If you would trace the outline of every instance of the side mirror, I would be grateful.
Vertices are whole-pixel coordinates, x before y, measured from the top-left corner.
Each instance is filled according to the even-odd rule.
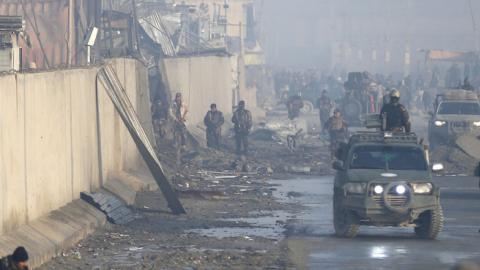
[[[432,171],[437,173],[443,171],[444,169],[444,168],[443,164],[439,163],[434,163],[432,166]]]
[[[338,171],[343,171],[344,169],[344,165],[342,161],[337,160],[335,161],[334,161],[332,165],[333,169],[334,169]]]
[[[428,111],[428,115],[432,117],[434,116],[434,113],[432,111]]]

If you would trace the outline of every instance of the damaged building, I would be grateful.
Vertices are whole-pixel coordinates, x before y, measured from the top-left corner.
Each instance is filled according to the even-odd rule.
[[[0,112],[2,155],[0,185],[0,241],[10,244],[0,247],[1,255],[7,254],[12,247],[14,238],[24,230],[34,228],[46,234],[31,233],[32,237],[46,240],[49,244],[34,246],[29,241],[21,242],[35,255],[39,249],[48,251],[46,255],[32,256],[31,265],[38,266],[59,252],[59,245],[72,245],[106,221],[92,208],[78,217],[68,215],[68,222],[82,224],[79,228],[70,226],[65,232],[57,217],[71,208],[79,213],[88,208],[80,199],[80,193],[101,192],[105,189],[108,194],[114,194],[128,204],[132,203],[138,191],[162,189],[168,202],[172,188],[155,181],[166,176],[152,153],[155,142],[165,142],[171,138],[168,122],[172,97],[177,92],[182,93],[189,108],[188,126],[194,135],[201,134],[203,128],[200,124],[211,103],[215,103],[228,117],[239,100],[246,100],[248,108],[260,116],[262,111],[256,109],[256,89],[246,85],[246,70],[251,66],[261,66],[261,50],[253,34],[252,1],[233,1],[227,6],[218,1],[205,2],[185,1],[178,3],[167,1],[56,0],[22,1],[1,0],[0,5],[0,71],[5,72],[1,76]],[[117,105],[112,89],[125,94]],[[120,106],[132,107],[134,113],[126,114]],[[110,75],[102,75],[105,66],[113,70]],[[173,198],[167,203],[172,207],[177,201]],[[55,224],[53,231],[44,224]],[[250,51],[258,57],[251,61]],[[181,206],[177,205],[178,214],[184,211]],[[154,142],[150,147],[146,141]],[[64,233],[68,241],[63,242]]]

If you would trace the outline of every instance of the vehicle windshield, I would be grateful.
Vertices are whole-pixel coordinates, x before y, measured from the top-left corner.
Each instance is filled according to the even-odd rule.
[[[468,102],[443,102],[445,103],[441,103],[438,110],[438,114],[453,114],[472,115],[480,115],[480,106],[478,103]]]
[[[418,147],[398,146],[372,145],[362,145],[364,146],[359,146],[354,149],[350,164],[350,169],[372,169],[395,170],[409,170],[424,171],[428,169],[428,167],[422,150]]]

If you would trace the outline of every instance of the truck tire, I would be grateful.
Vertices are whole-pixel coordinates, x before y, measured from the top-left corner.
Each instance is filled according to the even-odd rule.
[[[313,112],[314,108],[314,107],[313,103],[307,100],[304,100],[303,102],[304,104],[302,109],[301,110],[302,113],[305,114],[309,114]]]
[[[335,194],[334,196],[333,211],[333,218],[335,233],[337,237],[348,238],[354,238],[357,234],[359,229],[359,225],[355,224],[351,214],[347,211],[342,208],[340,200],[339,195]]]
[[[415,232],[418,237],[424,239],[428,239],[432,240],[436,239],[438,235],[441,231],[443,227],[444,220],[442,207],[439,205],[433,210],[429,210],[422,213],[417,221],[417,227],[415,227]]]

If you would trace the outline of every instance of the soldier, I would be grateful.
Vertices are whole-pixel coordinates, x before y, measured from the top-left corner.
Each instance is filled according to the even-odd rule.
[[[432,96],[429,90],[424,90],[423,93],[422,97],[422,101],[424,106],[425,112],[429,112],[431,106],[433,102],[432,100]]]
[[[13,254],[1,259],[0,262],[0,270],[27,270],[28,268],[28,261],[29,257],[27,252],[25,248],[23,247],[17,247],[13,253]]]
[[[321,95],[317,100],[316,105],[319,110],[319,116],[321,124],[322,127],[322,125],[324,126],[329,118],[331,109],[332,109],[332,103],[330,99],[327,94],[327,90],[323,90]]]
[[[448,70],[445,82],[446,82],[446,86],[450,88],[454,88],[461,84],[461,71],[458,65],[457,64],[453,64]]]
[[[302,100],[301,96],[297,95],[296,95],[288,98],[286,105],[287,105],[288,113],[288,117],[291,121],[292,120],[296,118],[299,117],[300,113],[300,111],[304,106],[303,100]]]
[[[236,145],[236,151],[238,155],[247,155],[248,149],[248,136],[252,127],[252,117],[250,111],[245,109],[245,101],[241,100],[238,104],[237,110],[233,113],[232,121],[234,125]]]
[[[206,132],[207,146],[211,148],[220,148],[221,132],[221,127],[224,123],[224,117],[222,112],[218,111],[216,104],[211,104],[210,109],[207,113],[204,119],[204,123],[207,128]]]
[[[328,130],[330,138],[330,146],[331,156],[333,159],[336,153],[341,142],[345,142],[348,136],[348,127],[346,122],[343,118],[339,109],[335,109],[333,115],[326,122],[324,126],[324,130]]]
[[[186,117],[188,110],[186,106],[183,102],[181,93],[177,92],[175,96],[172,106],[172,110],[174,117],[175,122],[174,127],[174,140],[177,147],[182,147],[186,145]]]
[[[385,130],[381,129],[384,131],[399,132],[405,131],[403,132],[410,133],[411,131],[411,124],[409,120],[409,115],[407,109],[403,105],[399,103],[400,96],[400,92],[395,89],[390,92],[390,102],[384,105],[383,106],[380,113],[382,120],[386,120],[386,125]]]
[[[469,76],[465,77],[464,82],[461,88],[461,89],[470,91],[474,91],[475,89],[472,85],[469,80]]]

